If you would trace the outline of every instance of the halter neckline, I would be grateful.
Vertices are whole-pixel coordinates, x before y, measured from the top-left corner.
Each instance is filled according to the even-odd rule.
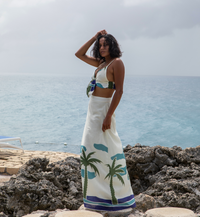
[[[107,65],[96,72],[96,71],[95,69],[94,77],[96,78],[97,73],[103,69],[104,68],[108,69],[106,68],[116,59],[114,59],[107,64]],[[101,63],[97,69],[101,66],[104,62],[102,64]]]

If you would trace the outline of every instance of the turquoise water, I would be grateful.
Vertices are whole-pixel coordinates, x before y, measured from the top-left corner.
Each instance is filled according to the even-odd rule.
[[[0,75],[0,135],[9,136],[20,136],[23,143],[24,149],[29,150],[62,151],[66,152],[79,153],[82,134],[86,116],[88,103],[88,99],[85,92],[86,87],[91,77],[48,75]],[[150,146],[159,145],[169,147],[176,145],[185,148],[200,145],[200,77],[134,76],[128,76],[125,77],[124,95],[116,111],[117,130],[122,141],[123,146],[139,143]],[[13,144],[21,145],[20,144],[11,142]]]

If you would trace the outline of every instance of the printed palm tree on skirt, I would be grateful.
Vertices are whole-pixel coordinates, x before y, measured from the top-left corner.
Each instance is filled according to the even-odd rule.
[[[123,166],[120,164],[116,166],[115,167],[116,157],[113,161],[112,166],[111,166],[108,164],[105,165],[109,167],[109,172],[106,176],[105,179],[109,177],[110,179],[110,188],[112,199],[112,203],[114,204],[118,204],[117,198],[115,197],[115,193],[113,185],[113,179],[115,175],[123,185],[124,184],[124,180],[123,179],[119,173],[123,173],[124,171],[121,169],[119,168]]]
[[[97,173],[99,175],[100,175],[98,170],[96,166],[92,163],[101,163],[101,161],[100,160],[95,158],[91,158],[91,156],[96,152],[90,152],[86,157],[86,154],[84,150],[85,149],[82,149],[81,164],[85,166],[84,181],[83,197],[86,198],[87,193],[88,181],[88,174],[87,167],[89,166],[95,171],[95,175]]]

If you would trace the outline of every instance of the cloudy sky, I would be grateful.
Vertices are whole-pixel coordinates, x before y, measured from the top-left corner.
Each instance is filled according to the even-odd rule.
[[[200,76],[200,0],[100,0],[102,1],[91,0],[0,0],[0,74],[20,73],[39,74],[81,74],[79,73],[91,74],[94,69],[76,58],[74,54],[80,46],[96,34],[97,31],[105,29],[116,37],[120,44],[123,52],[123,59],[126,69],[126,74],[139,75],[166,75],[189,76]]]

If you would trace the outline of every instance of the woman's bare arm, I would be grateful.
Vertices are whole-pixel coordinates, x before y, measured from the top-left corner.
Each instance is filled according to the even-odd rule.
[[[97,34],[84,44],[75,54],[78,58],[87,63],[93,66],[98,67],[100,63],[99,60],[98,60],[93,57],[86,55],[86,53],[89,48],[96,40],[99,35],[107,34],[108,33],[104,30],[100,30],[102,31],[97,32]]]
[[[99,61],[93,57],[86,55],[86,53],[90,46],[95,42],[96,38],[94,37],[92,37],[89,41],[84,44],[75,54],[78,58],[87,63],[93,66],[98,67],[99,63]]]
[[[103,132],[105,132],[105,130],[110,129],[111,123],[111,118],[121,99],[123,92],[123,88],[124,78],[125,72],[124,65],[121,59],[117,59],[113,62],[114,72],[114,78],[116,89],[116,90],[113,96],[112,101],[110,105],[109,109],[103,123],[102,128]]]

